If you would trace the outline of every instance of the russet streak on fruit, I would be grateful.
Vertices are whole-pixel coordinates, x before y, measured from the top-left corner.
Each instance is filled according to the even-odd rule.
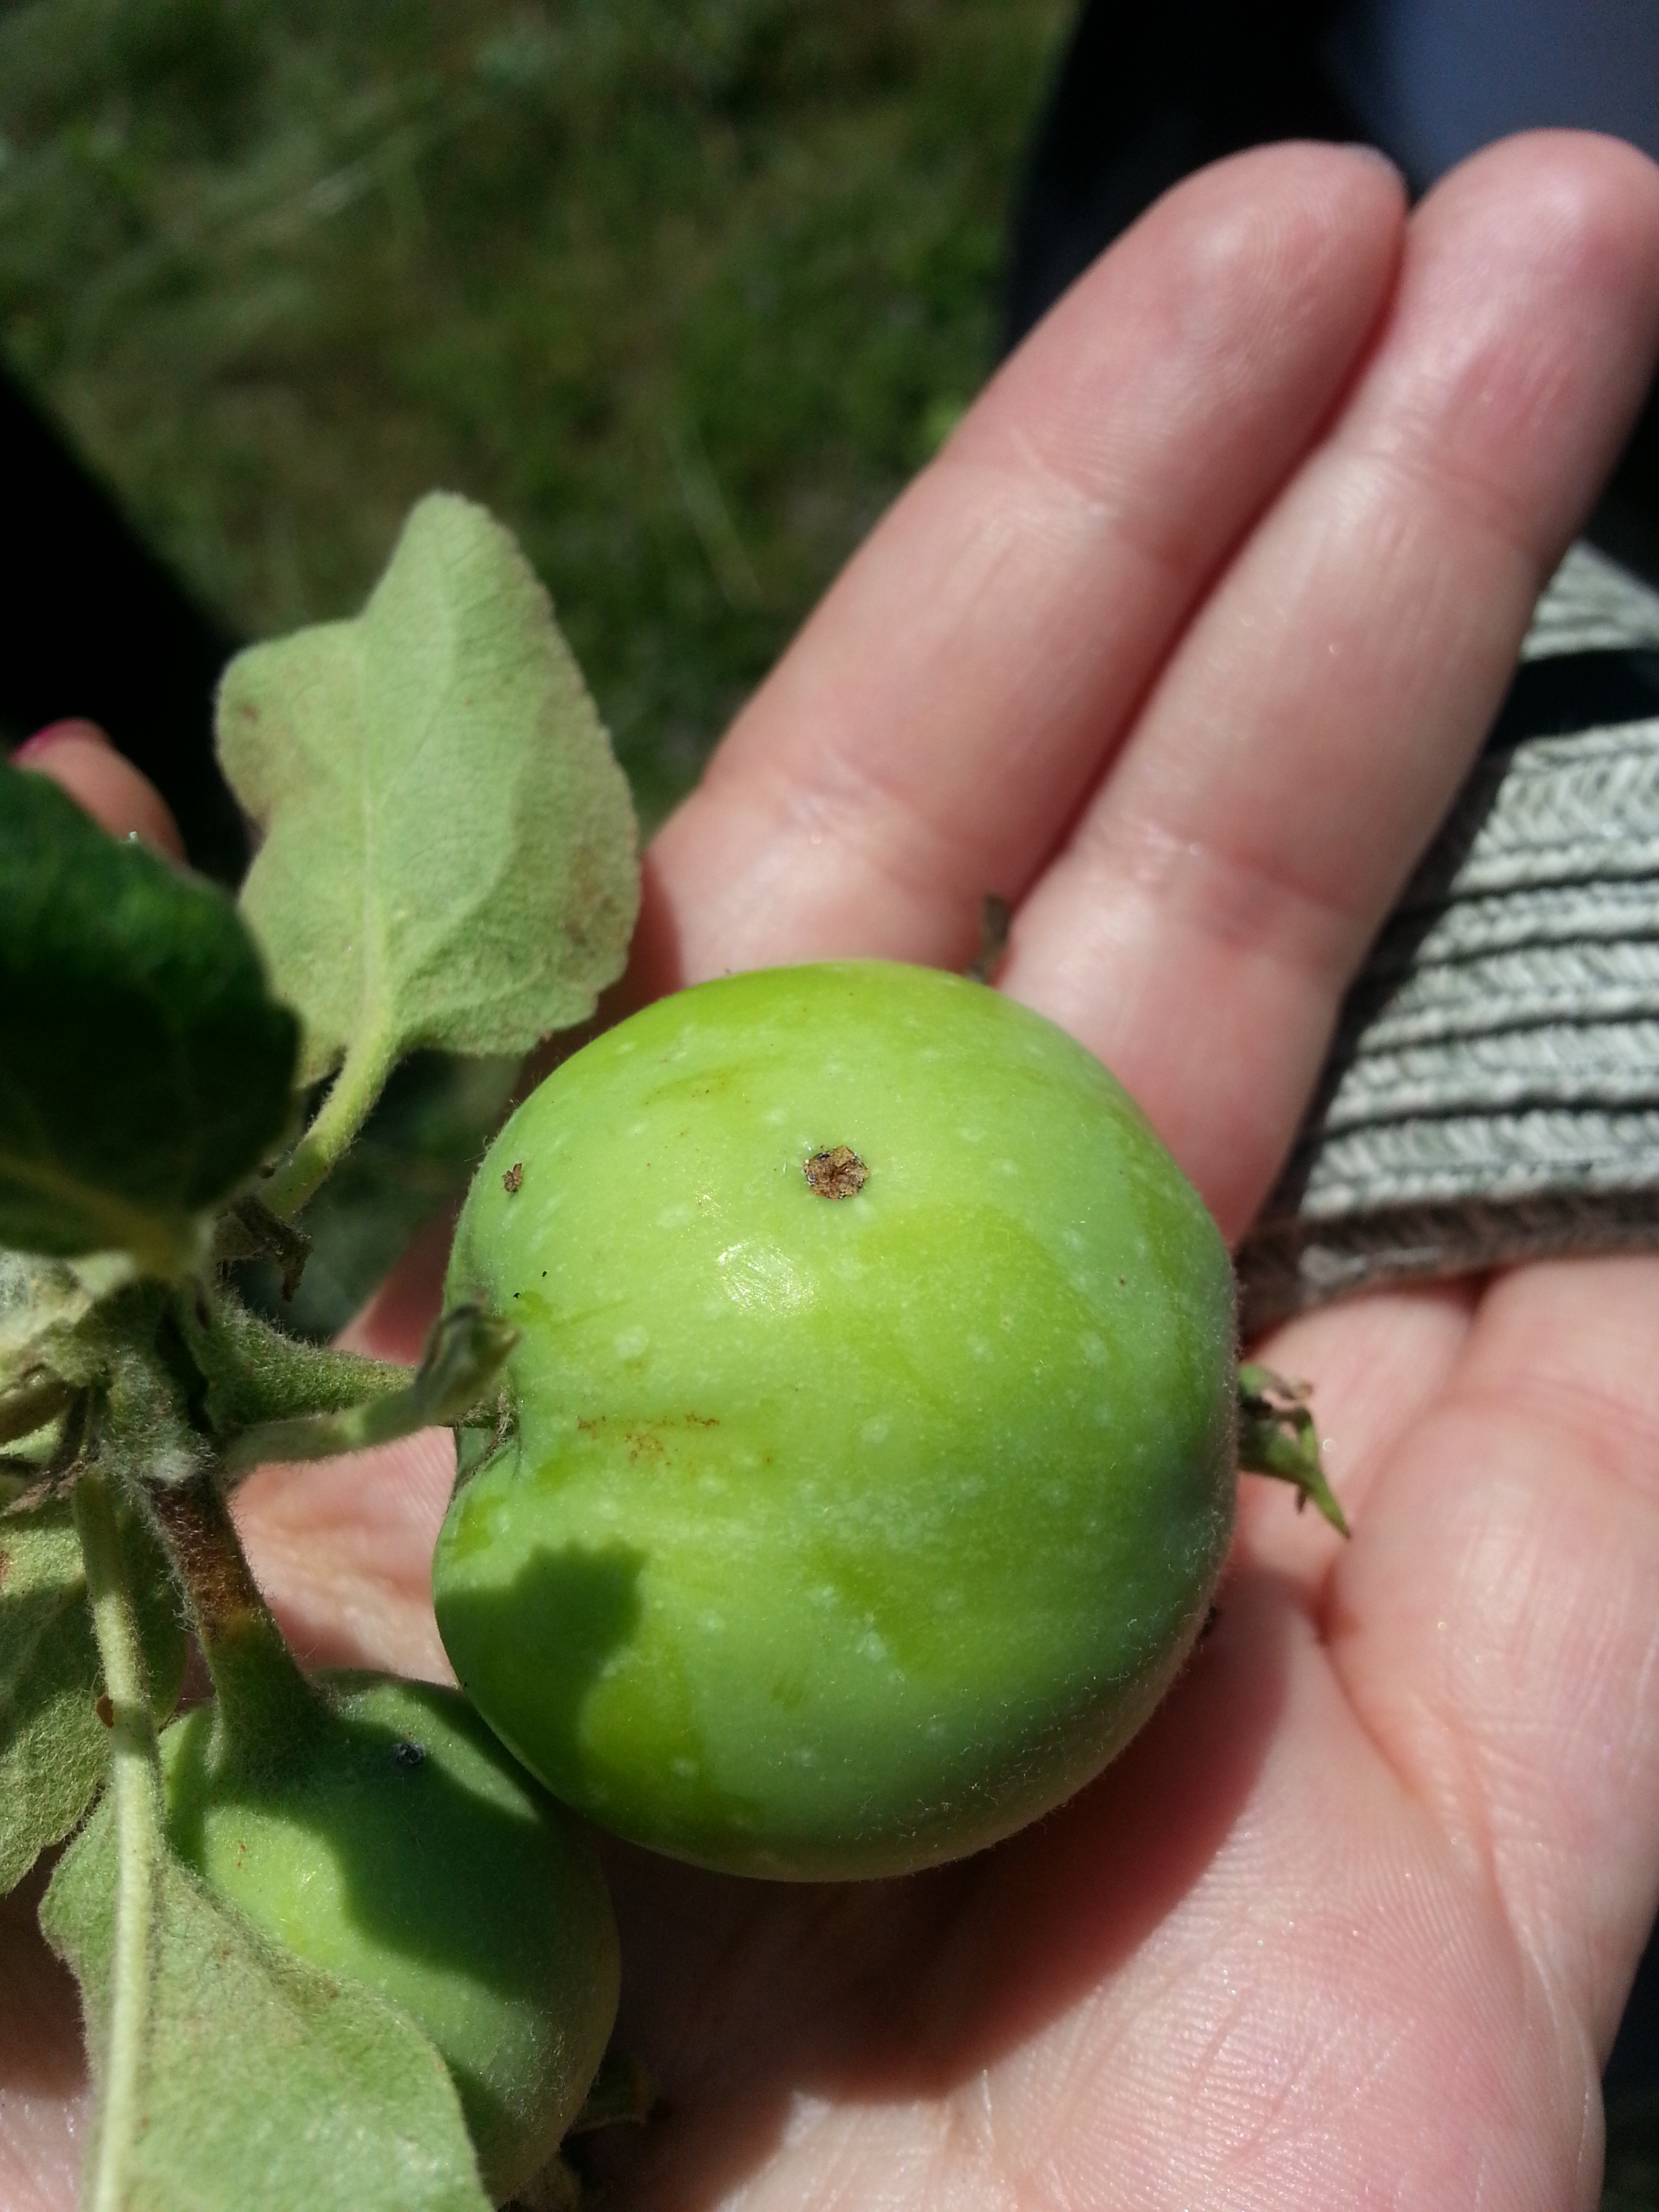
[[[1125,1093],[1073,1039],[981,985],[895,964],[854,962],[732,977],[657,1004],[573,1056],[517,1111],[481,1168],[459,1228],[447,1295],[510,1315],[522,1333],[508,1368],[517,1429],[452,1504],[434,1567],[438,1621],[460,1679],[493,1727],[554,1792],[636,1840],[732,1870],[809,1877],[896,1873],[977,1849],[1051,1808],[1100,1769],[1152,1711],[1200,1626],[1232,1524],[1235,1343],[1231,1265],[1213,1223]],[[868,1175],[828,1204],[812,1171],[849,1183],[843,1149]]]

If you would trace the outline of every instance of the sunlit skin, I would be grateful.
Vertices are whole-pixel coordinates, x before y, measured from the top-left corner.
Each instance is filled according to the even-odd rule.
[[[1278,1333],[1263,1356],[1311,1379],[1352,1541],[1249,1480],[1216,1630],[1125,1758],[1062,1813],[986,1855],[904,1881],[825,1890],[753,1884],[617,1850],[610,1859],[623,1936],[623,2040],[659,2072],[672,2114],[602,2154],[627,2207],[1069,2206],[1113,2212],[1591,2208],[1601,2155],[1598,2076],[1654,1909],[1658,1874],[1659,1261],[1566,1261],[1335,1308]],[[1244,1227],[1292,1137],[1345,984],[1480,744],[1539,587],[1589,507],[1650,377],[1659,332],[1659,172],[1612,141],[1542,135],[1478,156],[1407,216],[1394,175],[1353,151],[1294,147],[1246,155],[1180,187],[1087,276],[1009,365],[839,582],[652,852],[633,994],[770,961],[861,953],[962,965],[988,889],[1017,904],[1003,988],[1070,1027],[1136,1094],[1231,1237]],[[451,1473],[444,1439],[356,1468],[266,1472],[240,1499],[253,1561],[306,1656],[440,1672],[425,1575]],[[41,1960],[24,1899],[8,1909],[1,2203],[21,2212],[70,2204],[82,2142],[72,1991]],[[359,1341],[412,1355],[442,1267],[434,1236],[358,1326]],[[77,792],[116,830],[134,827],[112,765]]]

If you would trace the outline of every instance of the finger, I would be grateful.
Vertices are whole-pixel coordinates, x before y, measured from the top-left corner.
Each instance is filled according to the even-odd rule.
[[[133,836],[167,859],[182,865],[186,858],[183,841],[167,807],[148,780],[114,750],[102,730],[91,722],[77,719],[52,723],[19,746],[10,757],[14,765],[41,774],[55,782],[94,820],[117,837]]]
[[[46,1948],[36,1917],[49,1869],[39,1865],[0,1905],[0,2203],[9,2212],[57,2212],[73,2204],[84,2150],[86,2069],[81,2019],[75,1984],[69,1972]]]
[[[425,1680],[453,1681],[433,1613],[430,1584],[431,1554],[454,1486],[455,1453],[452,1432],[441,1428],[342,1460],[262,1468],[237,1491],[234,1507],[238,1527],[257,1579],[292,1646],[307,1665],[370,1667]],[[337,1340],[343,1348],[384,1359],[415,1363],[438,1307],[454,1220],[447,1212],[422,1231],[368,1305]]]
[[[653,855],[652,916],[638,964],[649,989],[763,962],[856,951],[958,964],[970,954],[981,896],[1022,890],[1108,757],[1132,709],[1215,568],[1316,434],[1387,299],[1399,246],[1403,210],[1399,179],[1382,161],[1351,150],[1289,146],[1246,155],[1188,181],[1154,209],[1055,308],[857,556],[720,749],[704,786],[663,831]]]
[[[1150,701],[1115,769],[1018,920],[1003,988],[1049,1013],[1097,1051],[1140,1100],[1231,1235],[1243,1228],[1282,1158],[1323,1056],[1340,995],[1454,794],[1499,702],[1536,594],[1595,494],[1647,387],[1659,338],[1659,169],[1617,142],[1551,133],[1496,147],[1447,180],[1413,216],[1398,295],[1364,369],[1335,422],[1211,596]]]
[[[454,1445],[450,1431],[436,1429],[349,1458],[261,1468],[240,1487],[234,1500],[236,1523],[257,1581],[295,1654],[307,1667],[366,1667],[416,1679],[453,1682],[453,1677],[437,1632],[430,1595],[431,1557],[454,1484]]]
[[[447,1207],[423,1227],[363,1309],[337,1340],[341,1347],[374,1358],[414,1366],[422,1358],[432,1324],[441,1308],[445,1278],[455,1227],[455,1210]]]
[[[1333,1662],[1369,1732],[1461,1849],[1470,1879],[1492,1884],[1565,2009],[1589,2023],[1605,2056],[1659,1892],[1659,1382],[1650,1350],[1659,1333],[1659,1261],[1631,1258],[1537,1265],[1498,1279],[1488,1292],[1440,1401],[1372,1487],[1355,1541],[1335,1562],[1325,1621]]]

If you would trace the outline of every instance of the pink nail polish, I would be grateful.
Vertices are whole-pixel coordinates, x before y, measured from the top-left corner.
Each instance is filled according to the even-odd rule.
[[[14,749],[9,756],[13,763],[28,764],[38,761],[60,743],[73,738],[86,738],[102,744],[107,743],[103,732],[95,725],[83,718],[70,717],[52,722],[34,733]]]

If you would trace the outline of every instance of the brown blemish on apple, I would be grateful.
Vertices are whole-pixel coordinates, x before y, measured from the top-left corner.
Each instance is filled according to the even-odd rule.
[[[804,1164],[803,1170],[810,1189],[818,1196],[840,1200],[854,1196],[863,1188],[870,1170],[856,1152],[846,1144],[840,1144],[811,1155]]]

